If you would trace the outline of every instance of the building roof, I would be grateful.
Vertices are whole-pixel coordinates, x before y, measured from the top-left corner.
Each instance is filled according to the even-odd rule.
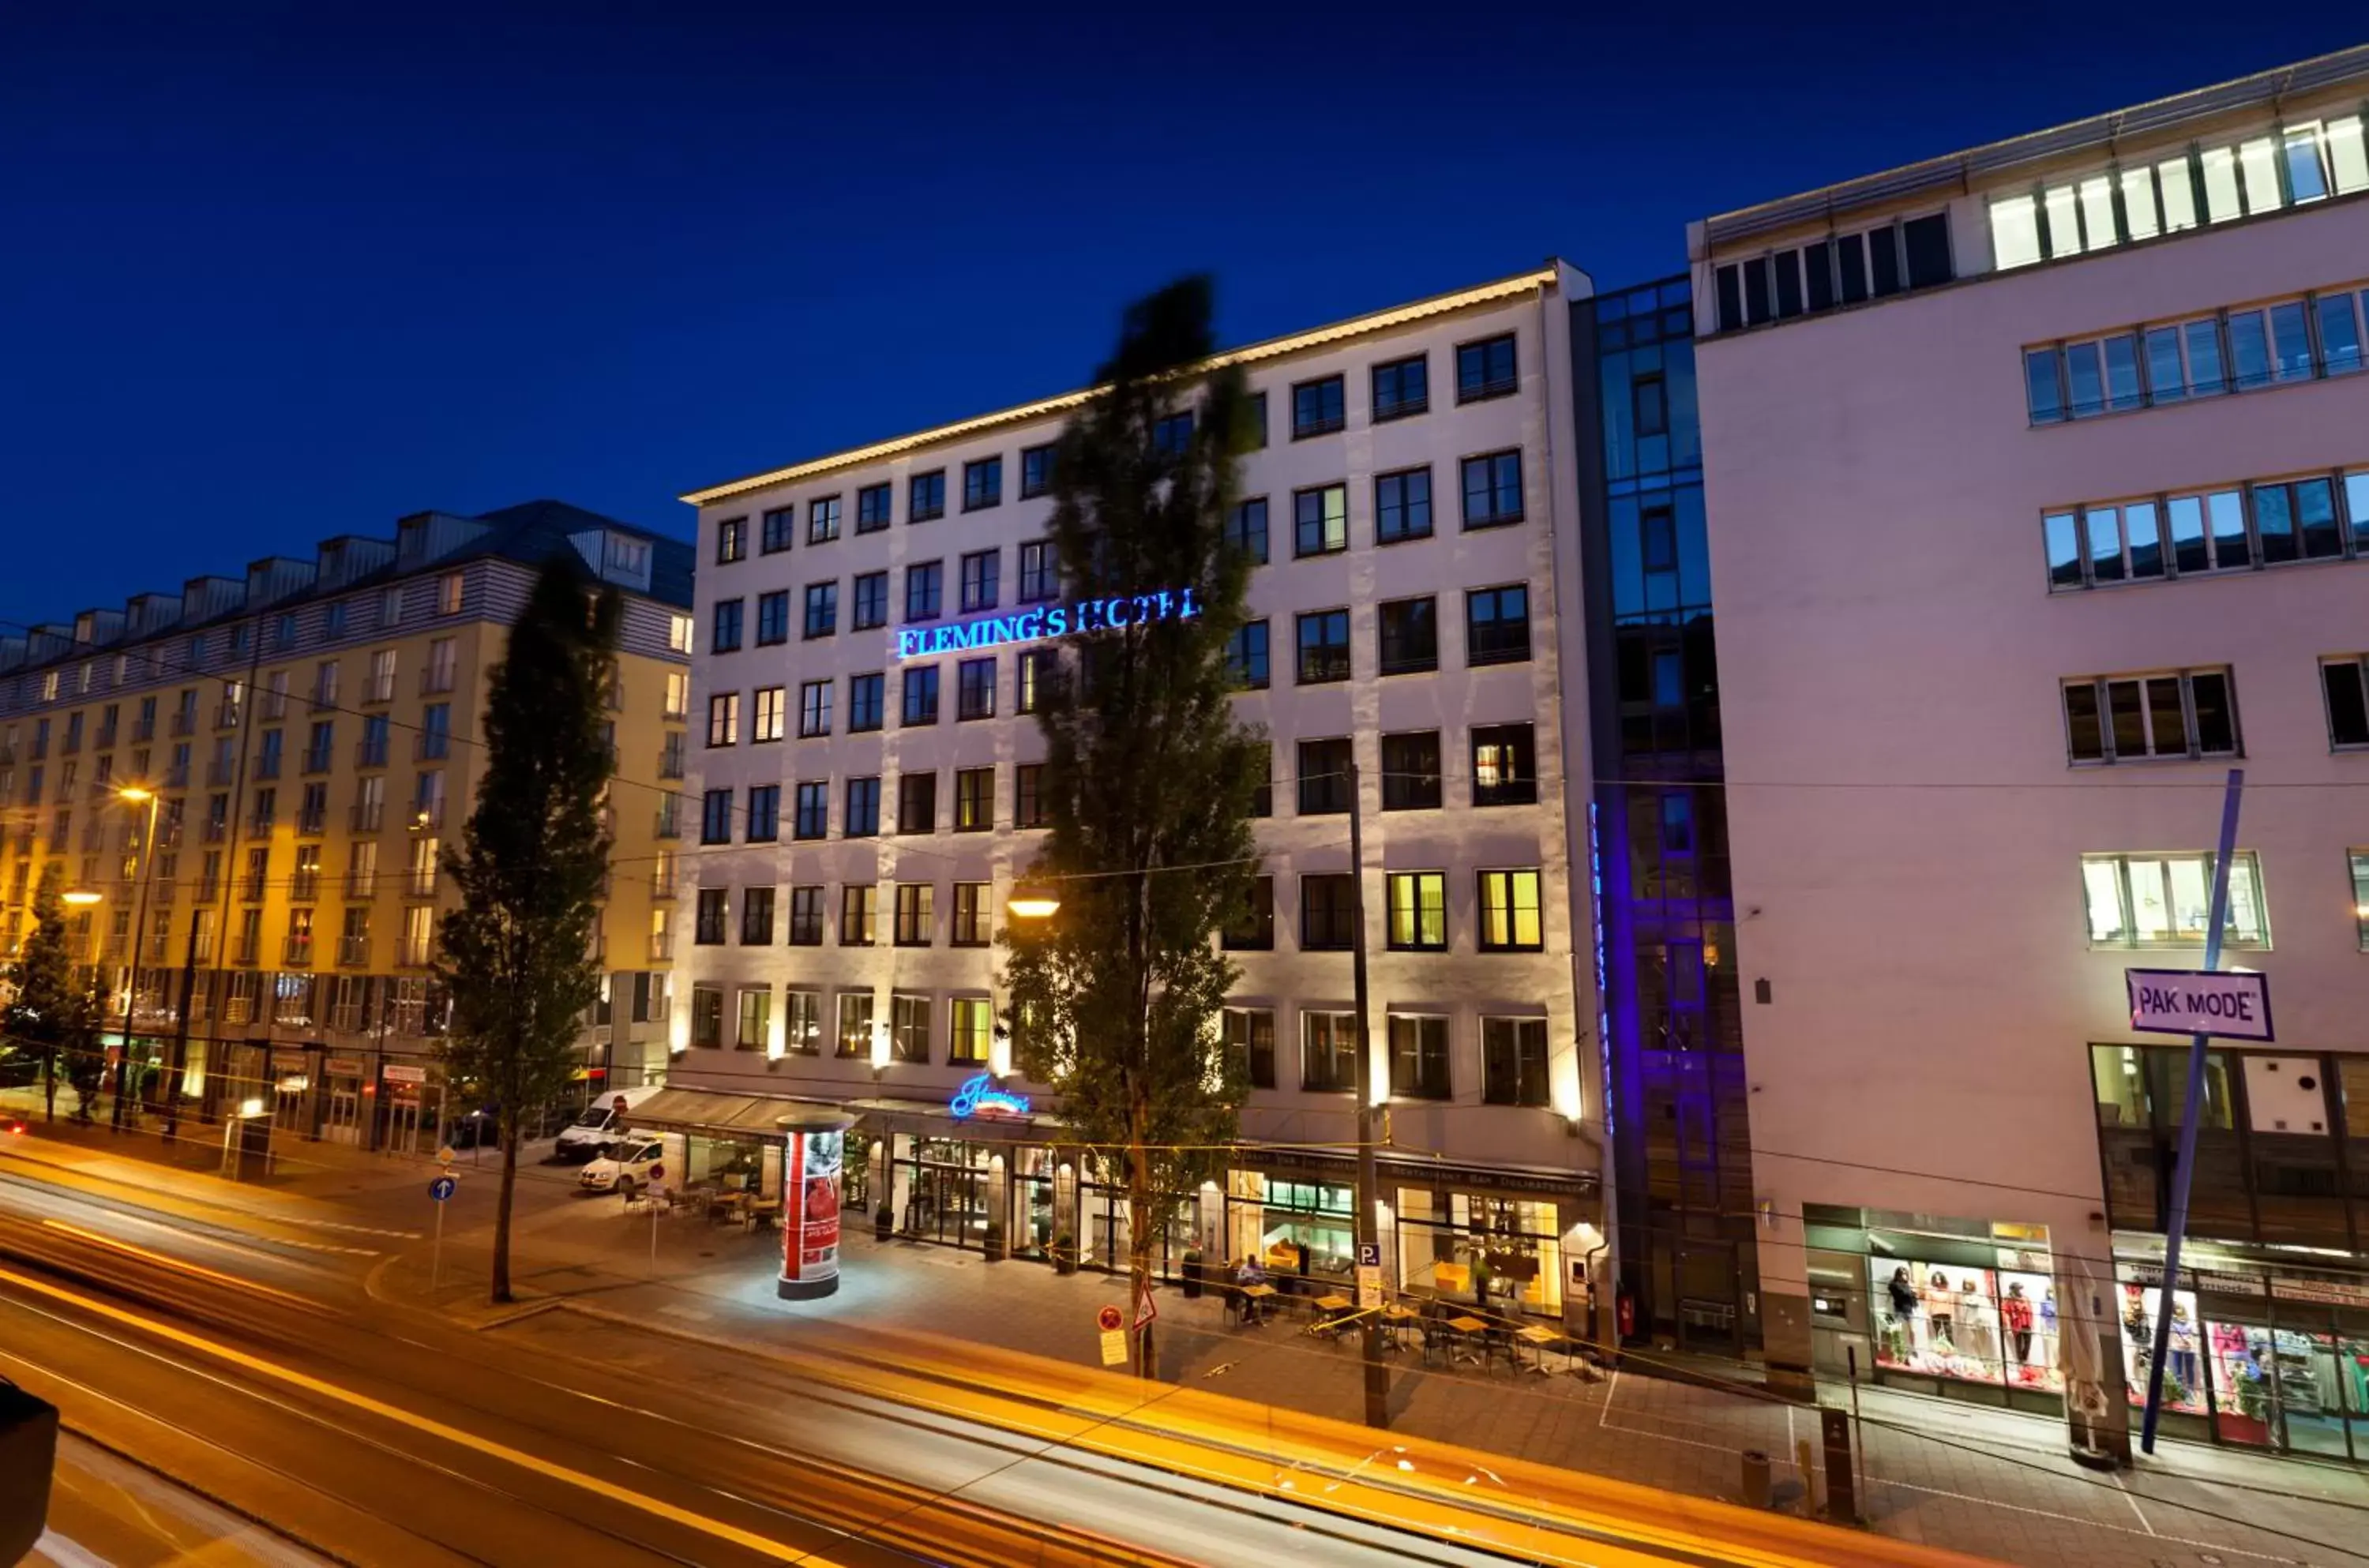
[[[1495,280],[1221,352],[1196,369],[1254,363],[1538,290],[1556,287],[1566,271],[1585,284],[1587,276],[1551,257],[1543,266]],[[902,454],[921,448],[1070,410],[1088,402],[1098,389],[1087,387],[733,479],[683,494],[680,498],[694,506],[723,500],[753,490]]]
[[[474,521],[492,525],[494,532],[473,545],[442,559],[455,560],[482,555],[498,555],[538,566],[556,550],[569,546],[572,534],[601,528],[646,541],[652,545],[652,598],[685,608],[692,606],[695,550],[688,542],[558,500],[544,498],[520,503],[478,515]]]
[[[1963,191],[1996,183],[2002,174],[2085,151],[2112,152],[2124,140],[2160,140],[2164,133],[2247,109],[2275,108],[2293,97],[2355,82],[2369,84],[2369,45],[2363,45],[2075,121],[1710,217],[1703,223],[1705,243],[1712,247],[1817,219],[1935,190]]]

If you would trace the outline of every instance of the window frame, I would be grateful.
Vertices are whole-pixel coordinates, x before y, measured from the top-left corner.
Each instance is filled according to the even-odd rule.
[[[1527,521],[1527,475],[1522,449],[1516,446],[1465,455],[1459,460],[1461,527],[1468,532],[1511,526]],[[1511,510],[1499,510],[1501,477],[1497,465],[1511,459],[1514,476]],[[1487,497],[1487,509],[1475,513],[1473,475],[1476,465],[1482,465],[1484,481],[1479,493]]]
[[[962,510],[966,513],[997,508],[1002,503],[1002,460],[1001,452],[964,462],[963,466],[963,495]]]
[[[1446,953],[1450,946],[1446,871],[1442,870],[1386,871],[1386,950],[1399,952]],[[1408,916],[1404,940],[1401,933],[1402,915]],[[1436,921],[1436,936],[1428,935],[1434,916]],[[1407,894],[1413,902],[1402,904],[1402,893]]]
[[[2172,885],[2171,867],[2176,864],[2197,863],[2208,906],[2216,851],[2102,852],[2083,853],[2079,858],[2084,936],[2092,951],[2200,951],[2207,935],[2201,928],[2192,936],[2177,934],[2143,939],[2136,921],[2137,901],[2131,876],[2134,865],[2156,867],[2157,887],[2169,890]],[[2228,915],[2233,921],[2250,905],[2257,929],[2250,934],[2241,929],[2224,931],[2223,950],[2270,951],[2273,945],[2258,852],[2240,848],[2233,864]],[[2110,871],[2115,879],[2117,935],[2099,934],[2093,898],[2098,890],[2092,870]],[[2236,892],[2240,866],[2249,889],[2244,900]]]
[[[1427,350],[1375,363],[1369,367],[1369,422],[1378,424],[1421,416],[1429,412]],[[1402,383],[1411,367],[1418,385],[1410,396]],[[1385,377],[1392,377],[1395,383],[1390,402],[1385,406]]]
[[[2245,753],[2231,667],[2213,666],[2192,669],[2114,673],[2093,677],[2068,678],[2060,682],[2060,714],[2065,725],[2068,765],[2084,768],[2243,757]],[[2222,706],[2228,726],[2230,745],[2226,750],[2205,750],[2195,686],[2198,680],[2218,680],[2222,685]],[[2158,722],[2156,682],[2176,681],[2183,742],[2179,750],[2156,750],[2153,737]],[[2146,750],[2133,757],[2120,755],[2114,693],[2120,687],[2136,687],[2135,715]],[[2077,694],[2087,692],[2091,706],[2088,722],[2096,727],[2096,754],[2084,755],[2080,744],[2080,720],[2077,716]]]
[[[908,526],[940,519],[945,515],[945,469],[942,467],[909,475],[908,482]],[[928,499],[924,499],[924,486],[928,486]]]
[[[1337,372],[1290,383],[1293,441],[1337,434],[1346,429],[1345,373]],[[1303,417],[1302,394],[1312,394],[1318,398],[1318,411],[1312,418]],[[1337,405],[1337,409],[1327,411],[1331,405]]]
[[[1534,660],[1535,642],[1529,611],[1529,584],[1518,581],[1466,590],[1466,661],[1470,669]],[[1479,629],[1482,624],[1477,615],[1485,600],[1501,612],[1508,595],[1518,596],[1521,608],[1519,650],[1514,652],[1510,632],[1493,630],[1490,640],[1504,647],[1484,647]],[[1498,612],[1486,624],[1501,629],[1514,624],[1510,619]]]
[[[1543,953],[1547,910],[1541,867],[1482,867],[1476,870],[1476,950],[1482,953]],[[1517,895],[1526,877],[1531,897],[1528,911],[1536,926],[1536,938],[1526,943],[1518,938],[1524,907]],[[1493,887],[1501,887],[1506,897],[1502,906],[1493,898]],[[1503,941],[1493,934],[1501,921],[1506,933]]]
[[[1445,1014],[1391,1011],[1386,1014],[1386,1035],[1390,1098],[1446,1103],[1453,1098],[1453,1054],[1448,1017]],[[1402,1024],[1409,1025],[1412,1039],[1402,1041]],[[1409,1071],[1402,1072],[1402,1061],[1410,1065]]]
[[[1375,474],[1373,480],[1375,541],[1378,546],[1395,545],[1435,537],[1435,511],[1431,465],[1427,463]],[[1421,499],[1412,499],[1407,492],[1411,480],[1421,478]],[[1405,520],[1419,507],[1423,518],[1419,528]],[[1394,532],[1387,524],[1394,509],[1402,518],[1400,525]],[[1395,485],[1395,497],[1385,489]]]
[[[1354,681],[1351,611],[1346,606],[1299,612],[1295,614],[1294,685],[1300,686],[1345,683]],[[1322,640],[1311,646],[1307,634],[1312,624],[1322,634]],[[1336,618],[1340,635],[1337,642],[1331,635]]]
[[[1294,559],[1315,558],[1346,553],[1349,547],[1350,521],[1346,481],[1335,481],[1325,484],[1300,487],[1293,490]],[[1328,502],[1337,496],[1339,502],[1337,532]],[[1319,509],[1312,520],[1304,515],[1304,502],[1315,501]],[[1316,544],[1311,548],[1310,541],[1312,536]]]

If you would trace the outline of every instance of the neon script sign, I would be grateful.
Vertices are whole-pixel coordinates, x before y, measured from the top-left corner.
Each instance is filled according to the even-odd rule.
[[[933,657],[951,652],[1029,643],[1072,635],[1200,616],[1202,608],[1192,588],[1135,595],[1081,601],[1033,609],[1013,615],[987,615],[940,626],[901,628],[896,635],[896,657],[899,659]]]
[[[1029,1114],[1031,1104],[1027,1097],[1001,1090],[995,1086],[990,1074],[984,1072],[972,1076],[961,1084],[950,1101],[950,1114],[956,1119],[966,1119],[981,1113],[1023,1116]]]

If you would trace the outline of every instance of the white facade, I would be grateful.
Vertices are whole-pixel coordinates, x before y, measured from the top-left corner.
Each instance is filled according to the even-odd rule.
[[[2119,1332],[2150,1254],[2148,1116],[2134,1047],[2186,1045],[2130,1028],[2123,969],[2200,966],[2202,919],[2179,865],[2169,911],[2152,910],[2152,863],[2214,850],[2226,770],[2247,772],[2238,845],[2258,864],[2266,937],[2224,957],[2270,976],[2278,1046],[2214,1068],[2234,1126],[2201,1162],[2192,1266],[2246,1274],[2278,1356],[2318,1358],[2369,1322],[2281,1302],[2319,1266],[2361,1269],[2340,1196],[2299,1220],[2245,1171],[2369,1160],[2368,918],[2352,859],[2369,845],[2369,762],[2324,701],[2323,664],[2369,650],[2369,379],[2348,336],[2369,327],[2369,206],[2358,138],[2366,63],[2316,95],[2156,113],[2157,132],[2051,156],[1967,154],[1977,182],[1927,199],[1820,193],[1815,223],[1715,219],[1695,235],[1702,418],[1742,972],[1768,990],[1745,1010],[1769,1363],[1840,1372],[1846,1345],[1914,1362],[1942,1323],[1963,1351],[1984,1317],[1994,1379],[2013,1390],[2020,1362],[1998,1300],[2012,1268],[2050,1282],[2067,1333],[2097,1302],[2104,1382],[2116,1413],[2124,1408]],[[1825,265],[1821,242],[1945,211],[1956,280],[1746,329],[1717,332],[1720,292],[1751,303],[1729,267]],[[2186,1435],[2340,1452],[2292,1405],[2275,1440],[2217,1381],[2245,1369],[2210,1346],[2177,1365],[2217,1385],[2218,1429],[2208,1431],[2201,1389]],[[1952,1288],[1972,1278],[1989,1302],[1893,1312],[1888,1275],[1918,1260],[1926,1236]],[[2246,527],[2250,561],[2219,557],[2186,532],[2190,509]],[[1982,1378],[1940,1357],[1899,1381],[1963,1396]],[[2334,514],[2289,550],[2281,521],[2300,493]],[[2183,183],[2195,190],[2194,229],[2148,235]],[[1863,1212],[1867,1261],[1854,1260],[1825,1207]],[[2243,1337],[2253,1308],[2207,1298],[2202,1315]],[[2096,896],[2122,877],[2136,900],[2118,920]],[[2120,376],[2125,344],[2154,373],[2143,386]],[[2330,1274],[2318,1300],[2369,1300]],[[2048,244],[2020,226],[2049,212]],[[2307,1236],[2329,1253],[2279,1253]],[[2243,211],[2225,208],[2234,166]]]
[[[1600,1120],[1583,931],[1576,930],[1563,778],[1585,738],[1564,716],[1560,623],[1570,589],[1556,575],[1577,520],[1566,311],[1587,280],[1562,266],[1237,351],[1253,396],[1265,396],[1266,445],[1243,460],[1242,495],[1267,503],[1268,564],[1253,574],[1249,604],[1269,627],[1267,685],[1240,697],[1240,715],[1274,740],[1274,812],[1258,835],[1275,895],[1273,949],[1240,951],[1236,1006],[1273,1017],[1274,1084],[1254,1089],[1242,1118],[1245,1139],[1304,1146],[1351,1143],[1356,1124],[1349,1093],[1303,1086],[1301,1045],[1315,1015],[1350,1012],[1350,954],[1304,948],[1301,877],[1349,872],[1346,815],[1298,809],[1300,743],[1348,738],[1361,773],[1374,1081],[1390,1084],[1390,1017],[1444,1018],[1448,1058],[1445,1098],[1416,1098],[1402,1081],[1390,1101],[1391,1143],[1410,1164],[1384,1166],[1385,1239],[1413,1162],[1453,1169],[1458,1190],[1548,1193],[1553,1242],[1574,1262],[1596,1246],[1597,1148],[1581,1122]],[[979,899],[990,944],[1039,836],[1016,826],[1023,770],[1044,755],[1036,720],[1016,712],[1019,649],[898,659],[898,632],[963,622],[967,557],[993,553],[1000,614],[1025,609],[1023,547],[1045,537],[1052,499],[1027,491],[1026,452],[1053,442],[1079,397],[1070,395],[694,493],[701,549],[678,993],[673,1086],[870,1104],[878,1130],[958,1139],[961,1127],[926,1116],[981,1069],[1009,1073],[1008,1047],[991,1037],[980,1061],[951,1058],[958,1004],[1001,1005],[998,948],[953,944],[958,900]],[[1528,726],[1535,803],[1481,805],[1474,795],[1474,730]],[[1446,897],[1446,951],[1393,950],[1386,879],[1399,872],[1439,873]],[[1482,950],[1482,876],[1489,872],[1535,873],[1537,942],[1528,951]],[[1379,665],[1382,605],[1436,599],[1436,670],[1383,675]],[[1385,800],[1385,735],[1437,735],[1440,805],[1400,810]],[[1522,655],[1482,663],[1467,647],[1468,593],[1518,589],[1528,618]],[[880,1023],[927,1013],[927,1058],[876,1063],[869,1042],[838,1043],[842,996],[864,999]],[[1519,520],[1468,526],[1462,493],[1467,459],[1518,453]],[[1303,682],[1295,666],[1297,616],[1346,611],[1351,678]],[[1378,544],[1378,476],[1428,474],[1428,536]],[[1346,497],[1345,547],[1299,555],[1295,497],[1333,485]],[[1516,375],[1507,390],[1460,396],[1459,349],[1510,338]],[[1375,367],[1422,361],[1428,390],[1422,412],[1377,418]],[[1484,1063],[1483,1033],[1543,1042],[1544,1076],[1493,1083]],[[1340,377],[1341,429],[1295,438],[1295,387]],[[936,722],[902,724],[901,677],[932,665],[941,672]],[[993,717],[961,719],[958,664],[992,657]],[[959,774],[991,769],[991,827],[958,830]],[[897,819],[905,778],[935,774],[935,822],[915,834]],[[933,888],[926,942],[898,944],[900,886]],[[1234,1255],[1257,1243],[1256,1230],[1208,1210],[1194,1239]],[[876,928],[869,946],[844,941],[848,887],[876,887]],[[879,779],[878,833],[849,832],[849,780]],[[751,788],[780,788],[778,841],[748,841]],[[850,731],[853,681],[883,675],[881,727]],[[798,784],[821,783],[829,807],[827,837],[797,837]],[[941,612],[908,618],[910,573],[942,562]],[[791,944],[795,888],[820,888],[818,942]],[[731,842],[699,845],[702,801],[729,791]],[[886,572],[886,624],[857,627],[858,578]],[[736,1049],[743,990],[766,994],[770,1034]],[[829,735],[801,738],[802,686],[828,683]],[[804,635],[809,587],[837,584],[834,629]],[[782,1030],[794,993],[811,994],[820,1024],[811,1046]],[[703,746],[712,704],[738,696],[735,744]],[[966,509],[972,464],[1001,461],[1000,498]],[[787,592],[786,640],[761,645],[761,596]],[[917,476],[944,474],[944,515],[914,521]],[[742,604],[739,651],[714,651],[719,602]],[[907,1213],[911,1178],[879,1168],[874,1197]],[[721,891],[729,912],[722,943],[701,943],[701,910]],[[772,921],[743,943],[750,890],[772,889]],[[779,741],[753,738],[773,688],[785,714]],[[863,494],[887,486],[886,526],[862,524]],[[701,1008],[721,1005],[721,1044],[699,1038]],[[1565,1262],[1543,1300],[1580,1300]],[[736,525],[746,544],[738,560],[719,541]],[[836,499],[836,538],[816,525]],[[1050,1110],[1040,1087],[1004,1081]]]

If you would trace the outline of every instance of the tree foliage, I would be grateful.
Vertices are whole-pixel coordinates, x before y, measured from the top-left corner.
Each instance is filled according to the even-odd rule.
[[[75,983],[61,894],[59,865],[54,862],[44,870],[33,904],[34,925],[6,974],[10,998],[0,1013],[0,1035],[11,1045],[41,1059],[50,1111],[54,1109],[55,1082],[64,1053],[88,1049],[97,1024],[97,1004],[90,988]]]
[[[1009,1021],[1018,1066],[1056,1092],[1077,1136],[1124,1164],[1138,1292],[1146,1289],[1162,1207],[1221,1166],[1243,1086],[1222,1047],[1218,1013],[1238,972],[1212,938],[1243,906],[1255,870],[1251,805],[1266,774],[1265,738],[1235,721],[1226,647],[1243,620],[1250,561],[1225,539],[1248,406],[1238,371],[1203,368],[1212,351],[1208,282],[1188,278],[1132,305],[1097,394],[1069,425],[1057,450],[1051,528],[1065,582],[1101,597],[1193,592],[1201,612],[1192,619],[1134,614],[1127,625],[1073,637],[1039,666],[1038,720],[1047,746],[1043,781],[1051,830],[1028,876],[1058,887],[1062,907],[1052,920],[1007,926]]]
[[[509,1300],[509,1234],[517,1152],[523,1127],[566,1090],[578,1066],[576,1044],[582,1016],[597,999],[600,969],[590,952],[610,844],[601,814],[612,766],[603,730],[604,700],[612,676],[619,603],[569,556],[560,555],[544,566],[491,680],[486,706],[486,764],[461,843],[444,863],[463,901],[442,922],[438,967],[452,999],[452,1024],[441,1052],[449,1083],[496,1106],[503,1160],[495,1242],[493,1297]]]

